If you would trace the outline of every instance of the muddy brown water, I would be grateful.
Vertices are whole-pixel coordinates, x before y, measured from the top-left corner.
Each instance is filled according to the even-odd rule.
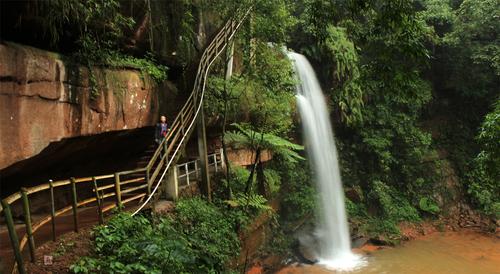
[[[324,274],[338,273],[361,274],[455,274],[500,274],[500,238],[469,231],[461,232],[447,232],[441,233],[437,232],[405,243],[400,246],[392,248],[386,248],[371,252],[365,256],[367,262],[365,266],[356,270],[348,272],[340,272],[326,269],[319,265],[305,266],[290,266],[280,270],[278,274],[307,274],[311,273]]]

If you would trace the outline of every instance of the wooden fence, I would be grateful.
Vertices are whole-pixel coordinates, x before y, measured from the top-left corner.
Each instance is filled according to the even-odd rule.
[[[36,249],[34,235],[42,226],[50,223],[52,228],[52,239],[56,241],[56,217],[72,211],[74,232],[79,231],[79,218],[78,209],[92,204],[96,205],[99,223],[104,223],[104,214],[114,208],[122,209],[128,203],[137,201],[140,205],[134,214],[145,207],[149,203],[154,202],[153,196],[162,182],[164,177],[176,163],[194,128],[193,126],[203,105],[203,99],[207,76],[211,65],[222,52],[233,38],[242,23],[250,12],[250,8],[233,19],[229,19],[204,51],[200,60],[192,92],[172,124],[169,132],[153,155],[146,167],[133,170],[122,171],[110,174],[81,178],[75,178],[47,183],[27,188],[23,188],[17,193],[12,194],[1,201],[0,211],[3,211],[16,264],[12,272],[26,273],[23,264],[23,249],[28,244],[30,259],[34,262]],[[33,224],[30,210],[30,196],[41,194],[48,191],[50,198],[49,204],[50,214]],[[25,228],[26,233],[22,236],[20,241],[15,227],[11,207],[16,202],[22,203]],[[70,194],[70,202],[61,207],[55,198],[60,191]],[[211,155],[215,160],[215,168],[217,171],[217,153]],[[184,175],[188,177],[194,171],[189,171]],[[113,203],[108,203],[111,198]],[[194,172],[198,172],[197,167]]]

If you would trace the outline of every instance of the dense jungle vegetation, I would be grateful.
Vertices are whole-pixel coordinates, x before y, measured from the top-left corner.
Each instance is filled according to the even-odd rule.
[[[301,142],[301,131],[295,109],[295,80],[291,64],[282,51],[283,45],[306,56],[314,66],[328,99],[340,153],[343,182],[347,193],[347,207],[352,226],[362,235],[384,235],[389,239],[398,240],[398,224],[403,221],[416,222],[446,216],[449,204],[458,202],[450,194],[450,187],[458,188],[460,202],[467,203],[483,215],[494,220],[500,216],[500,36],[500,0],[284,0],[208,1],[186,0],[106,1],[56,0],[33,2],[29,7],[29,16],[22,19],[11,32],[2,30],[4,38],[64,53],[72,60],[89,66],[100,65],[116,67],[136,66],[159,82],[168,78],[182,87],[190,76],[178,77],[179,71],[187,72],[203,47],[199,40],[197,27],[206,15],[215,29],[231,16],[251,5],[254,9],[234,42],[236,64],[233,76],[226,81],[225,68],[230,49],[212,69],[205,106],[213,130],[221,134],[224,147],[247,147],[256,151],[254,164],[247,169],[228,165],[227,175],[217,176],[213,204],[198,198],[179,201],[174,215],[167,217],[144,216],[132,218],[124,212],[95,230],[95,256],[83,259],[71,268],[76,273],[100,272],[105,273],[161,273],[165,269],[175,269],[174,273],[217,273],[234,268],[231,264],[239,249],[238,236],[258,213],[273,215],[274,239],[263,252],[287,252],[292,240],[285,236],[297,222],[314,219],[315,191]],[[22,29],[27,20],[40,20],[40,37],[26,42],[15,33]],[[258,155],[265,150],[273,151],[274,157],[269,163],[260,163]],[[281,211],[273,212],[267,203],[275,198],[281,201]],[[458,184],[450,186],[444,178],[453,169]]]

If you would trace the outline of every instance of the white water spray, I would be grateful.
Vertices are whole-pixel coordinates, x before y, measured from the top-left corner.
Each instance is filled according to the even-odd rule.
[[[320,245],[319,254],[319,263],[336,270],[351,270],[360,266],[363,261],[361,257],[351,252],[350,239],[344,200],[344,194],[340,174],[334,137],[327,107],[322,91],[313,68],[304,56],[293,52],[288,52],[288,57],[294,62],[295,72],[300,82],[297,86],[297,99],[307,145],[307,149],[313,171],[318,185],[320,216],[317,234]]]

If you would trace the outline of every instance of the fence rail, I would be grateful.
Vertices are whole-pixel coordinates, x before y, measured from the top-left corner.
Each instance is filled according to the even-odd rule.
[[[199,173],[201,169],[199,165],[200,161],[198,158],[197,159],[180,164],[176,164],[177,174],[177,179],[180,183],[185,181],[185,184],[178,184],[181,186],[188,185],[189,187],[191,180],[189,179],[194,178],[196,182],[200,179]],[[208,159],[209,161],[208,166],[211,167],[213,166],[213,170],[215,173],[222,169],[225,164],[224,162],[222,149],[219,151],[208,155]],[[192,176],[194,173],[194,177]]]
[[[72,211],[74,232],[79,232],[79,218],[78,209],[93,204],[97,207],[98,223],[104,223],[104,213],[115,208],[121,209],[124,205],[138,200],[140,205],[135,214],[150,202],[166,174],[172,165],[178,168],[184,166],[185,176],[189,185],[189,174],[198,173],[198,163],[194,161],[195,169],[190,171],[188,163],[175,165],[180,157],[180,153],[192,132],[194,124],[203,105],[203,99],[207,76],[211,65],[227,46],[228,41],[232,40],[238,29],[249,13],[249,9],[234,18],[228,20],[204,51],[200,59],[194,84],[191,94],[171,125],[169,132],[144,168],[122,171],[111,174],[80,178],[72,178],[48,183],[26,188],[5,198],[1,202],[0,210],[4,215],[16,263],[12,272],[26,273],[23,264],[23,248],[28,245],[31,262],[35,262],[35,243],[34,234],[42,227],[50,222],[52,231],[52,240],[56,241],[56,217]],[[30,196],[38,194],[49,191],[50,201],[50,214],[33,223],[30,208]],[[22,203],[26,232],[19,241],[13,218],[11,206],[17,202]],[[61,191],[66,194],[70,194],[70,203],[65,205],[61,208],[55,198],[57,192]],[[210,154],[215,171],[217,171],[222,158],[220,153]],[[109,203],[110,197],[114,200]]]

